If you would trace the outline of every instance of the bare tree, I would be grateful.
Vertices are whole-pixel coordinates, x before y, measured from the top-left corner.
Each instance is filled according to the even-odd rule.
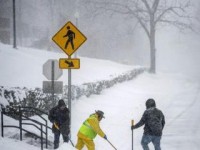
[[[91,9],[89,10],[93,9],[93,16],[99,15],[103,13],[110,13],[110,15],[121,14],[132,17],[136,18],[137,22],[142,28],[145,32],[149,40],[150,44],[150,72],[152,73],[156,73],[156,43],[155,39],[156,35],[156,30],[158,25],[169,24],[174,26],[177,27],[182,30],[186,28],[188,28],[192,29],[191,22],[192,22],[192,18],[189,11],[190,11],[191,6],[190,0],[86,0],[86,5]]]

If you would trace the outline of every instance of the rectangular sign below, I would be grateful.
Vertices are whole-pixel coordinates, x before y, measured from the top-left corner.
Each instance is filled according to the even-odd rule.
[[[77,58],[72,59],[62,58],[60,59],[59,60],[59,68],[62,69],[80,69],[80,59],[75,59]]]
[[[43,81],[43,93],[50,93],[54,92],[56,94],[62,94],[63,92],[63,82],[61,81],[54,81],[54,90],[52,86],[52,81]]]

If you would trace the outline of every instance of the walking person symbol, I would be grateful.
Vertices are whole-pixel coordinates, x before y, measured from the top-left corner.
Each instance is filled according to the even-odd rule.
[[[70,26],[67,26],[67,30],[68,30],[66,34],[67,35],[62,36],[64,37],[68,37],[68,41],[67,39],[65,46],[65,49],[67,49],[69,43],[71,43],[71,46],[74,51],[74,44],[73,40],[75,39],[75,34],[70,28]]]

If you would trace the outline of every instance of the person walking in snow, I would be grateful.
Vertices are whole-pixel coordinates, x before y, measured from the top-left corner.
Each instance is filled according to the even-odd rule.
[[[146,125],[144,127],[144,131],[143,136],[141,142],[141,144],[143,148],[143,150],[149,150],[148,144],[151,142],[153,143],[155,150],[161,150],[160,143],[161,138],[163,129],[165,124],[165,118],[161,110],[160,110],[156,108],[156,104],[154,99],[148,99],[146,102],[146,110],[145,110],[141,119],[137,124],[131,126],[131,130],[136,129],[142,126],[142,125]]]
[[[105,118],[104,116],[104,112],[103,112],[99,110],[97,111],[95,111],[95,113],[90,115],[83,123],[79,130],[78,135],[77,133],[78,138],[77,143],[75,147],[79,150],[82,150],[85,144],[87,148],[89,150],[95,150],[95,145],[93,141],[97,134],[103,138],[107,140],[107,136],[105,134],[101,129],[99,125],[99,122],[103,119],[101,118]]]
[[[69,137],[68,136],[70,132],[70,130],[69,126],[70,122],[69,113],[70,113],[63,99],[61,99],[58,101],[58,105],[52,108],[49,112],[49,113],[48,117],[51,123],[53,123],[52,127],[52,131],[54,134],[54,149],[56,149],[60,146],[59,145],[60,134],[62,134],[63,140],[64,142],[68,142],[69,141]]]

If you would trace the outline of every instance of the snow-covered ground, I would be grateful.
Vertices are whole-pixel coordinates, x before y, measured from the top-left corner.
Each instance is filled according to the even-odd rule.
[[[118,150],[131,150],[131,132],[130,127],[132,118],[136,123],[140,119],[145,109],[145,101],[149,98],[154,98],[157,103],[157,107],[162,110],[166,118],[166,125],[164,129],[161,145],[163,150],[199,150],[200,144],[200,128],[199,124],[200,112],[200,87],[199,82],[193,80],[180,74],[169,74],[159,73],[155,75],[144,73],[135,79],[127,82],[121,83],[109,89],[104,90],[101,95],[93,95],[88,98],[84,97],[72,102],[72,123],[71,130],[72,141],[76,143],[78,130],[84,120],[97,109],[104,111],[106,118],[101,121],[101,126],[108,138]],[[31,87],[38,86],[42,80],[46,80],[42,73],[42,64],[46,61],[43,59],[51,59],[50,55],[54,56],[56,54],[23,48],[14,51],[10,46],[0,44],[0,85],[13,86],[27,86]],[[74,72],[73,82],[77,82],[78,84],[92,80],[108,78],[112,74],[121,73],[134,68],[131,66],[120,65],[109,61],[96,60],[94,59],[80,58],[84,60],[81,64],[81,69]],[[40,147],[31,146],[24,142],[17,141],[19,140],[7,138],[11,132],[18,132],[18,129],[6,129],[6,134],[5,138],[0,138],[0,146],[2,150],[39,150]],[[111,150],[113,149],[108,142],[98,136],[95,140],[96,150]],[[142,150],[140,143],[143,131],[141,127],[140,129],[134,130],[134,150]],[[60,150],[74,150],[70,144],[64,144],[61,142]],[[64,54],[60,54],[55,58],[64,57]],[[7,122],[13,122],[9,118],[5,118]],[[50,133],[50,139],[53,139],[53,135]],[[2,66],[2,58],[5,62]],[[13,66],[15,61],[16,60],[16,66]],[[22,74],[18,74],[20,69]],[[152,144],[149,148],[153,149]],[[63,80],[67,77],[59,79]],[[22,56],[21,58],[18,54]]]
[[[13,49],[11,45],[4,45],[0,43],[0,86],[17,87],[25,86],[29,88],[42,87],[42,81],[47,81],[46,77],[43,74],[43,65],[47,60],[51,59],[55,59],[59,60],[61,58],[67,58],[68,56],[63,52],[58,53],[38,50],[39,49],[23,48]],[[131,70],[134,68],[133,66],[123,65],[114,62],[102,60],[86,58],[80,58],[80,69],[72,69],[72,84],[81,84],[85,82],[91,82],[97,80],[106,79],[119,74],[123,72]],[[66,86],[68,79],[68,73],[67,69],[63,69],[63,75],[57,81],[63,81]]]

